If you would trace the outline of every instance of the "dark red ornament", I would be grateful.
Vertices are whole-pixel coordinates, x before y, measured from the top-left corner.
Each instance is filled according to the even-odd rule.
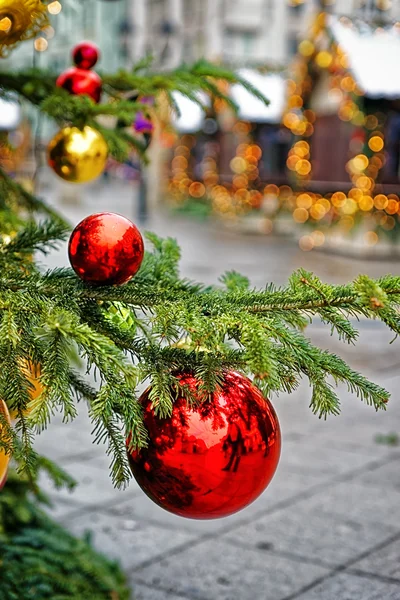
[[[81,69],[88,70],[94,67],[98,61],[100,56],[100,51],[97,45],[92,42],[88,41],[83,41],[75,46],[73,49],[72,54],[73,61],[76,66]]]
[[[72,67],[60,75],[57,80],[56,85],[63,88],[73,95],[87,95],[93,99],[96,103],[100,102],[102,87],[102,81],[99,75],[93,71],[86,70],[75,67]]]
[[[144,492],[157,504],[168,511],[180,516],[195,519],[212,519],[228,516],[244,508],[252,502],[266,489],[274,474],[279,461],[281,445],[281,437],[279,423],[272,405],[251,382],[247,377],[235,372],[230,372],[225,375],[222,388],[213,394],[212,400],[197,404],[188,404],[181,386],[188,386],[195,397],[198,392],[198,382],[193,376],[185,375],[180,376],[176,392],[177,398],[171,418],[161,419],[156,416],[150,400],[150,388],[139,398],[144,410],[144,421],[149,433],[149,447],[129,453],[129,461],[133,474]]]
[[[99,213],[87,217],[76,227],[71,235],[69,243],[69,259],[74,270],[83,281],[96,285],[120,285],[130,280],[138,271],[142,262],[144,254],[144,244],[140,232],[134,224],[126,218],[120,215],[112,213]]]

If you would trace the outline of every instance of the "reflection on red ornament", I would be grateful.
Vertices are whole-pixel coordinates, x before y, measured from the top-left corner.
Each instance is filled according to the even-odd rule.
[[[88,41],[83,41],[75,46],[73,49],[72,54],[73,61],[77,67],[81,69],[88,70],[94,67],[98,61],[100,55],[100,51],[97,45],[92,42]]]
[[[77,274],[83,281],[96,285],[120,285],[130,280],[138,271],[142,262],[144,254],[144,246],[142,237],[136,226],[123,216],[112,213],[100,213],[89,216],[80,223],[71,234],[69,245],[69,257],[71,265]]]
[[[130,466],[137,481],[143,490],[155,503],[174,514],[193,519],[212,519],[228,516],[244,508],[256,499],[266,489],[274,474],[280,458],[281,437],[278,419],[271,404],[252,383],[247,377],[235,372],[230,372],[225,375],[222,387],[213,394],[211,401],[189,405],[184,396],[184,386],[190,388],[192,395],[197,396],[199,383],[192,375],[180,375],[172,417],[165,419],[158,418],[153,410],[150,399],[150,388],[139,398],[144,410],[144,421],[149,433],[149,447],[129,453]]]
[[[72,67],[60,75],[56,81],[56,85],[64,89],[74,95],[87,95],[93,99],[96,103],[100,102],[102,87],[102,81],[98,74],[93,71]]]

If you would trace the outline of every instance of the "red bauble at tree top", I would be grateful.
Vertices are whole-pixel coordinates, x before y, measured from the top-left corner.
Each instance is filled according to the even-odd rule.
[[[99,75],[93,71],[77,68],[79,67],[72,67],[61,74],[56,81],[56,85],[64,89],[74,95],[86,95],[92,98],[96,104],[100,102],[102,90],[102,81]]]
[[[72,55],[73,61],[76,66],[81,69],[87,70],[91,69],[95,66],[99,59],[100,55],[100,51],[97,45],[92,42],[88,41],[83,41],[75,46],[72,51]]]
[[[69,257],[72,268],[82,280],[93,285],[120,285],[127,282],[136,274],[140,267],[144,256],[144,245],[142,236],[136,226],[126,218],[114,213],[100,213],[86,217],[72,232],[69,243]]]
[[[150,387],[139,400],[144,410],[144,421],[149,433],[149,444],[147,448],[129,451],[129,461],[133,474],[143,491],[157,504],[168,511],[180,516],[195,519],[213,519],[228,516],[239,511],[254,501],[268,486],[276,470],[280,458],[281,438],[279,423],[273,407],[248,378],[238,372],[227,372],[224,377],[223,384],[213,395],[210,401],[189,404],[184,395],[184,387],[189,387],[192,395],[197,396],[199,383],[195,377],[187,374],[180,376],[176,391],[176,400],[171,418],[161,419],[155,414],[150,397]]]

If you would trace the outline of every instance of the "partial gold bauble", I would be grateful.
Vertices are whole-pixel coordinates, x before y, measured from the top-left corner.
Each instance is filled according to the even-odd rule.
[[[40,380],[41,373],[41,369],[40,365],[32,362],[33,361],[24,360],[21,364],[21,370],[23,374],[28,380],[30,384],[29,395],[31,401],[35,400],[43,393],[44,387]],[[16,410],[11,410],[10,413],[11,420],[14,421],[18,418],[18,414]],[[29,415],[31,411],[30,405],[28,404],[27,408],[24,412],[25,417]]]
[[[108,154],[108,147],[106,142],[102,135],[96,130],[89,126],[85,126],[83,130],[73,127],[65,127],[55,136],[49,144],[48,151],[48,162],[50,166],[56,174],[66,181],[74,183],[84,183],[89,182],[97,178],[104,170],[106,165]]]
[[[0,448],[0,491],[3,486],[5,482],[7,474],[8,466],[10,460],[10,456],[5,454],[5,452]],[[6,405],[4,401],[0,399],[0,413],[5,416],[8,422],[10,423],[10,416]],[[0,423],[0,440],[2,436],[2,426]]]
[[[7,55],[12,48],[21,41],[30,39],[36,36],[39,31],[49,24],[47,17],[47,9],[41,0],[0,0],[0,56],[3,57]]]

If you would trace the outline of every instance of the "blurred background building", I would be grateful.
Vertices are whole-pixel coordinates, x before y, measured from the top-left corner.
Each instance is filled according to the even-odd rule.
[[[228,218],[259,212],[265,233],[272,231],[272,225],[286,210],[297,225],[317,226],[348,223],[350,228],[370,217],[375,219],[366,225],[367,231],[400,232],[400,81],[397,67],[400,56],[400,0],[70,0],[52,0],[47,6],[53,22],[33,42],[21,45],[12,55],[12,69],[34,65],[47,66],[58,74],[71,65],[71,48],[82,39],[91,39],[100,46],[102,57],[97,70],[111,72],[134,64],[147,55],[154,56],[154,69],[167,70],[203,58],[232,67],[271,101],[268,107],[237,85],[225,90],[239,107],[236,117],[222,103],[209,100],[206,115],[197,104],[177,95],[175,99],[183,114],[173,121],[179,135],[165,124],[151,145],[152,161],[151,188],[147,194],[154,208],[165,197],[183,205],[188,200]],[[124,167],[109,165],[109,172],[123,179],[138,178],[140,169],[134,154]],[[34,114],[29,111],[30,125],[39,140]],[[50,132],[45,125],[41,130],[44,141]],[[324,15],[323,22],[318,23],[318,14]],[[16,118],[12,111],[6,122]]]
[[[54,0],[50,5],[50,12],[58,18],[53,22],[57,32],[56,43],[51,43],[55,32],[49,29],[43,33],[44,42],[36,42],[36,57],[30,44],[21,46],[13,55],[13,66],[24,66],[34,60],[60,71],[69,63],[70,46],[83,39],[91,39],[96,41],[102,49],[102,70],[113,70],[125,63],[129,64],[149,53],[155,55],[158,66],[168,68],[175,67],[182,62],[192,62],[201,57],[220,61],[235,66],[268,65],[272,67],[285,67],[297,51],[299,40],[306,29],[312,15],[319,8],[342,16],[347,15],[369,21],[395,21],[400,19],[400,2],[396,0],[87,0],[74,0],[63,5],[62,1]]]

